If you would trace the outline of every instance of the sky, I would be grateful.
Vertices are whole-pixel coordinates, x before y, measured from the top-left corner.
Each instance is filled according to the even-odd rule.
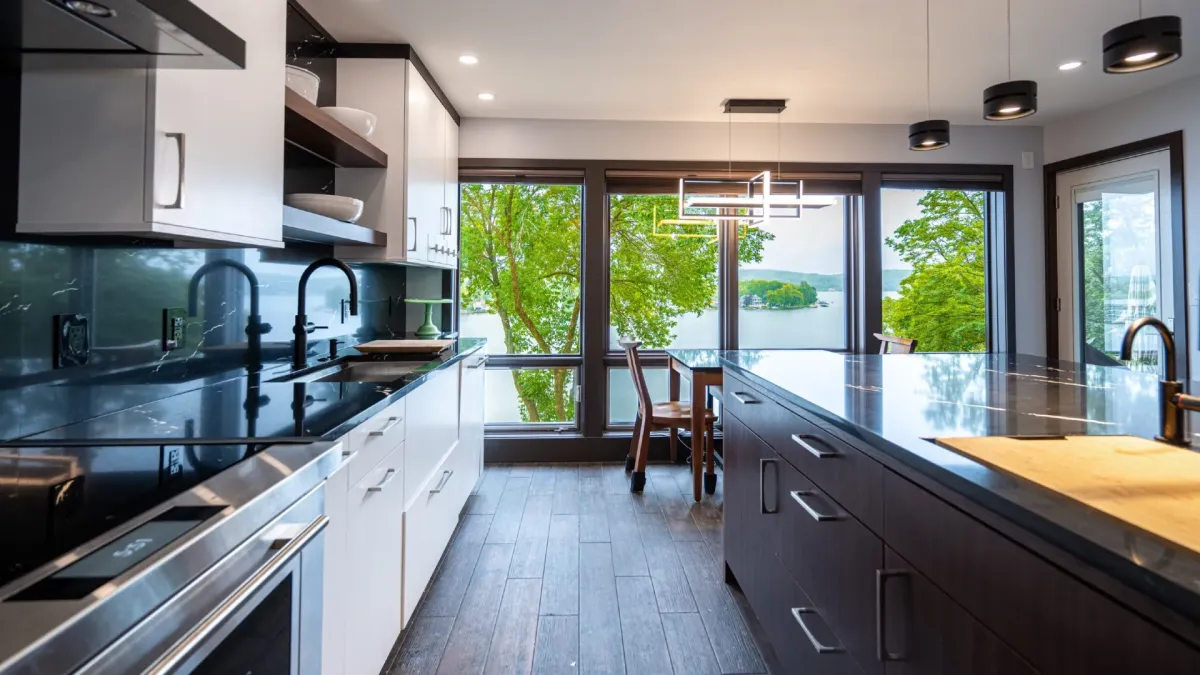
[[[757,269],[772,269],[829,274],[843,274],[843,206],[840,201],[838,205],[819,209],[806,209],[801,222],[781,221],[769,224],[764,228],[775,235],[775,239],[765,245],[762,262],[747,267]],[[885,189],[882,197],[883,237],[889,236],[906,221],[921,216],[918,201],[925,191],[919,190]],[[885,245],[883,252],[883,269],[907,269],[911,267]]]

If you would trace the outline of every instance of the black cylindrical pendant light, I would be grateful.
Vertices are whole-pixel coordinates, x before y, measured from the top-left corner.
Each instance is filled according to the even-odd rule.
[[[928,151],[941,149],[947,147],[950,142],[950,124],[948,120],[928,120],[909,125],[909,142],[910,150],[919,151]]]
[[[1037,111],[1037,83],[1028,80],[1006,82],[989,87],[984,92],[984,118],[993,121],[1002,121],[1018,119],[1032,115]]]
[[[1119,26],[1107,32],[1103,38],[1103,66],[1106,73],[1133,73],[1160,67],[1179,59],[1182,53],[1182,19],[1177,16],[1156,16],[1139,20]]]
[[[927,120],[909,125],[909,146],[912,151],[928,151],[937,150],[947,147],[950,142],[950,124],[948,120]],[[927,80],[926,84],[927,102],[927,117],[931,113],[931,42],[929,0],[926,0],[926,30],[927,48],[926,52],[927,66]]]

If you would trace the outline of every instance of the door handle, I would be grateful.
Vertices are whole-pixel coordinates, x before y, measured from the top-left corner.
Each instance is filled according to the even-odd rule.
[[[793,434],[790,439],[800,446],[818,459],[826,459],[839,457],[842,453],[832,450],[822,450],[807,442],[809,440],[822,442],[819,438],[806,434]]]
[[[411,247],[406,250],[410,252],[417,252],[417,217],[411,216],[406,219],[412,223],[412,235],[410,239],[411,243]]]
[[[434,489],[430,490],[430,495],[442,492],[448,482],[455,472],[453,470],[443,471],[443,475],[437,486]]]
[[[840,653],[846,651],[841,645],[832,646],[825,645],[819,641],[806,624],[803,618],[806,615],[820,615],[815,608],[807,607],[791,608],[792,615],[803,631],[816,652],[820,654]]]
[[[175,199],[172,203],[163,205],[162,204],[156,205],[160,208],[167,209],[179,209],[183,208],[185,185],[186,155],[186,134],[181,132],[168,132],[163,134],[167,139],[174,139],[177,144],[178,153],[177,180]]]
[[[398,473],[396,469],[389,468],[386,471],[384,479],[376,486],[367,487],[367,492],[370,493],[382,492],[395,477]]]
[[[800,491],[791,491],[790,494],[793,500],[799,504],[812,518],[818,522],[825,522],[842,520],[843,516],[837,513],[833,514],[825,514],[818,511],[811,506],[803,497],[816,496],[820,493],[810,490],[802,490]]]
[[[731,395],[740,403],[745,405],[752,404],[758,404],[760,401],[743,392],[732,392]]]
[[[769,510],[766,505],[765,499],[766,493],[765,482],[766,466],[769,464],[775,465],[776,482],[778,483],[778,470],[777,459],[760,459],[760,513],[769,515],[778,513],[779,508],[778,499],[776,497],[776,503],[773,510]],[[776,485],[776,494],[778,494],[778,490]]]
[[[878,569],[876,573],[876,627],[877,637],[876,642],[877,658],[880,662],[899,661],[905,658],[903,652],[892,652],[888,650],[886,643],[886,632],[887,628],[885,606],[885,593],[887,580],[894,577],[906,577],[910,575],[907,570],[889,569]]]
[[[388,421],[381,429],[369,432],[369,437],[377,437],[382,436],[396,426],[404,418],[396,416],[389,417]]]

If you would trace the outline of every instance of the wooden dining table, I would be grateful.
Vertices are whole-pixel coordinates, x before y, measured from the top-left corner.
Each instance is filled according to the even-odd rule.
[[[693,493],[694,500],[698,502],[702,500],[702,453],[707,393],[709,387],[714,387],[716,396],[720,397],[723,376],[719,349],[668,349],[669,365],[669,400],[678,402],[681,392],[681,377],[690,381],[691,421]],[[706,465],[710,483],[715,488],[716,479],[711,456]]]

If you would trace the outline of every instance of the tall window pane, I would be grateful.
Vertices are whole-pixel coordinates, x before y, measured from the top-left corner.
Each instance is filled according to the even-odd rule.
[[[832,197],[828,206],[804,209],[802,221],[773,220],[752,228],[743,228],[739,231],[738,310],[738,345],[745,349],[776,348],[819,348],[842,349],[846,347],[846,315],[844,255],[845,197]]]
[[[987,209],[985,192],[953,190],[883,189],[882,194],[882,229],[884,238],[882,255],[883,325],[885,333],[918,340],[918,352],[984,352],[987,346],[985,228]]]
[[[716,225],[702,223],[681,225],[659,222],[677,218],[678,195],[610,195],[610,324],[609,349],[618,350],[620,336],[630,336],[642,342],[642,349],[685,348],[714,348],[719,346],[720,332],[718,313],[718,246]]]

